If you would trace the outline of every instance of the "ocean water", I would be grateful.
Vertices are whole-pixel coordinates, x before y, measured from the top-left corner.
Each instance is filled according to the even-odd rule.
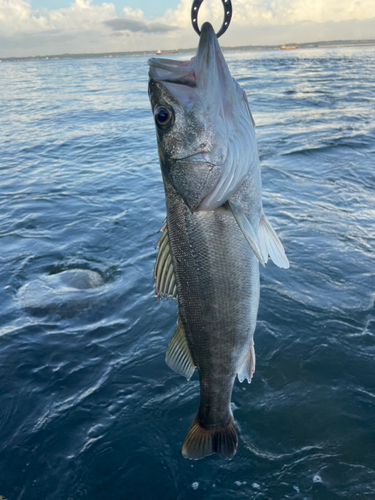
[[[375,80],[375,47],[226,53],[232,74],[246,90],[256,124],[263,179],[265,211],[283,242],[292,267],[281,271],[270,262],[261,272],[261,296],[255,340],[258,366],[251,385],[235,383],[232,400],[239,441],[238,453],[231,462],[213,456],[197,462],[183,459],[180,447],[198,406],[199,388],[197,372],[190,382],[170,370],[163,359],[176,322],[177,304],[154,298],[152,275],[158,230],[165,216],[164,195],[157,155],[154,126],[148,101],[146,57],[1,63],[0,67],[0,494],[9,500],[236,499],[260,500],[375,499]],[[72,281],[73,273],[81,273],[79,282]]]

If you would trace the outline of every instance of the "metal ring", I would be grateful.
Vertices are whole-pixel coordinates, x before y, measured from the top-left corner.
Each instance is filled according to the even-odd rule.
[[[224,18],[223,23],[219,31],[216,35],[218,38],[225,33],[228,28],[231,21],[232,15],[232,7],[231,0],[221,0],[223,4],[224,10]],[[200,7],[204,0],[194,0],[191,11],[191,19],[193,27],[197,34],[200,36],[201,32],[198,26],[198,15]]]

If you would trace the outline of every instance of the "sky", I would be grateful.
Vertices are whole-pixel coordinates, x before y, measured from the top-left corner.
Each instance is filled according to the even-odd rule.
[[[191,26],[190,15],[192,0],[99,0],[0,0],[0,58],[75,53],[117,52],[139,50],[163,50],[196,47],[197,37]],[[223,46],[283,44],[295,42],[299,43],[326,40],[375,39],[375,0],[232,0],[233,14],[231,26],[220,41]],[[209,20],[218,31],[223,19],[223,6],[221,0],[204,0],[199,15],[199,24]]]

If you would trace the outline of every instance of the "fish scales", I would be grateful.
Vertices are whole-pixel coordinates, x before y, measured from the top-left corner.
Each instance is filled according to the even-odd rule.
[[[230,401],[234,379],[249,350],[255,328],[259,297],[259,264],[230,211],[226,209],[192,213],[170,185],[164,180],[166,194],[168,231],[179,299],[179,312],[186,334],[193,358],[199,371],[201,384],[201,401],[198,419],[206,428],[225,427],[231,418]]]
[[[169,344],[166,360],[171,368],[190,379],[197,367],[200,381],[200,405],[184,441],[182,452],[186,458],[199,459],[213,453],[230,460],[237,451],[237,439],[230,403],[236,373],[241,383],[246,378],[250,383],[255,367],[254,334],[259,301],[259,262],[264,266],[270,256],[276,265],[283,268],[290,267],[282,245],[263,212],[261,173],[255,138],[254,123],[244,91],[232,78],[211,25],[205,22],[202,29],[196,58],[186,62],[156,59],[150,59],[149,95],[156,127],[159,156],[165,191],[167,215],[163,236],[159,240],[159,252],[155,266],[156,294],[172,296],[178,300],[178,326]]]

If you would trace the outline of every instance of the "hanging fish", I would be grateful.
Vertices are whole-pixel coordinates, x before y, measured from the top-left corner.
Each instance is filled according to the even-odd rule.
[[[178,302],[177,328],[170,342],[166,357],[166,364],[189,380],[197,367],[200,379],[200,406],[183,443],[182,454],[188,458],[197,460],[213,453],[230,460],[237,451],[237,438],[230,403],[236,373],[240,381],[251,381],[255,368],[254,334],[259,300],[259,261],[263,266],[270,257],[277,266],[288,269],[289,264],[282,245],[263,212],[261,172],[256,143],[253,120],[245,92],[232,78],[212,26],[206,22],[202,28],[197,54],[188,62],[154,58],[149,60],[149,95],[155,122],[159,156],[165,191],[167,215],[158,244],[159,250],[155,267],[156,295],[174,297]]]

